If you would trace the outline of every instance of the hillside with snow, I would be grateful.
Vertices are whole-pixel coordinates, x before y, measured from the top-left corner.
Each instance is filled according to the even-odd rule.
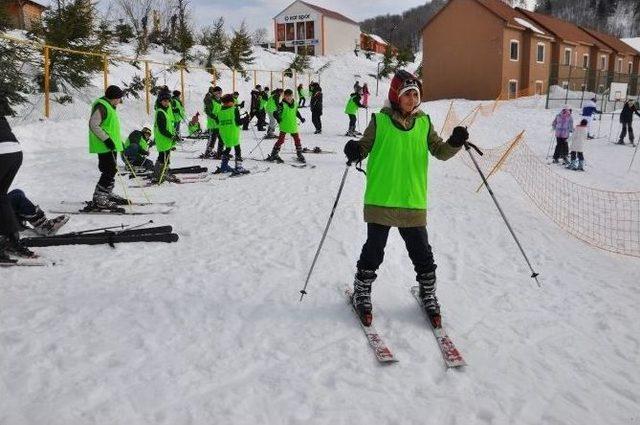
[[[416,279],[398,231],[391,231],[383,264],[373,290],[374,322],[400,362],[380,367],[341,291],[352,282],[356,262],[367,233],[361,214],[365,176],[351,169],[304,302],[298,297],[330,212],[346,164],[342,152],[348,120],[342,110],[355,80],[368,83],[374,95],[376,61],[346,55],[312,60],[313,70],[332,62],[320,77],[325,99],[323,134],[314,136],[308,109],[302,109],[301,138],[305,147],[319,146],[336,154],[306,155],[315,168],[300,169],[272,163],[268,172],[238,178],[183,185],[167,184],[145,190],[154,201],[177,201],[170,215],[150,216],[157,225],[171,224],[180,236],[178,244],[158,243],[38,248],[38,252],[56,266],[0,269],[0,425],[168,424],[520,424],[632,424],[640,422],[640,319],[638,311],[640,259],[605,252],[569,236],[537,208],[509,175],[499,172],[490,180],[493,188],[541,279],[538,289],[486,190],[476,193],[480,177],[462,161],[464,150],[448,162],[430,160],[428,231],[438,267],[438,291],[445,326],[469,365],[461,370],[446,370],[432,333],[409,291]],[[74,97],[74,104],[55,107],[50,120],[40,120],[36,105],[11,122],[26,154],[15,183],[47,211],[59,207],[60,200],[89,200],[98,177],[97,160],[86,152],[89,103],[101,93],[102,76],[95,76],[94,87]],[[484,149],[503,144],[525,129],[527,144],[544,161],[551,142],[550,124],[557,111],[543,109],[544,101],[524,99],[500,104],[493,115],[479,118],[470,128],[471,140]],[[619,191],[638,191],[640,160],[627,172],[634,149],[610,143],[619,129],[616,115],[595,124],[601,138],[588,142],[584,174],[551,165],[551,172],[586,186]],[[144,216],[74,216],[65,229],[69,231],[112,225],[143,223]],[[186,93],[188,114],[199,109],[211,77],[203,71],[190,71]],[[172,155],[173,167],[198,164],[214,168],[218,161],[193,159],[204,149],[204,142],[187,142]],[[120,109],[124,134],[148,121],[142,100],[127,100]],[[248,167],[260,166],[259,133],[243,132],[242,146]],[[256,68],[279,69],[291,62],[289,54],[256,51]],[[439,130],[451,105],[447,100],[422,104]],[[139,70],[129,64],[111,66],[110,83],[129,81]],[[383,80],[369,112],[377,112],[387,95],[389,80]],[[159,70],[159,81],[176,89],[179,73]],[[462,117],[479,103],[457,99],[453,106]],[[247,101],[252,82],[241,82],[237,89]],[[294,158],[291,139],[283,147],[285,161]],[[126,188],[129,197],[143,199],[142,189]],[[220,86],[231,92],[230,75],[223,73]],[[362,132],[369,117],[361,110],[358,126]],[[116,181],[116,192],[123,194],[124,179]],[[155,50],[148,58],[171,59]],[[273,142],[267,139],[260,146],[266,154]]]

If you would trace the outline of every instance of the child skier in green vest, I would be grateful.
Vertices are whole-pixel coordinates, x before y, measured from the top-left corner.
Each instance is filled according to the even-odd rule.
[[[207,119],[207,126],[209,133],[209,140],[204,153],[199,157],[204,159],[207,158],[220,159],[222,151],[222,142],[218,140],[218,148],[216,154],[213,154],[216,142],[219,138],[219,133],[217,119],[217,114],[221,108],[221,104],[220,99],[222,95],[222,89],[218,86],[210,88],[204,100],[204,108]]]
[[[181,98],[181,93],[179,90],[175,90],[171,99],[171,108],[172,110],[174,123],[176,131],[176,135],[180,136],[180,127],[181,123],[186,117],[186,112],[183,104]]]
[[[347,114],[349,118],[349,127],[346,136],[355,137],[359,134],[356,131],[356,127],[358,108],[366,108],[361,102],[361,90],[358,86],[358,89],[353,93],[350,96],[345,107],[345,114]]]
[[[378,113],[373,115],[371,121],[360,140],[350,140],[345,146],[344,151],[349,161],[358,163],[368,156],[364,202],[364,219],[367,224],[367,238],[358,261],[354,282],[353,303],[364,325],[369,326],[372,321],[371,286],[377,276],[376,272],[383,260],[385,246],[390,228],[397,227],[405,243],[416,274],[420,297],[435,326],[440,324],[440,307],[435,294],[436,286],[435,264],[426,228],[427,194],[427,179],[430,154],[441,160],[447,160],[454,156],[468,139],[468,131],[462,127],[456,127],[446,143],[439,137],[431,123],[430,117],[419,109],[422,85],[414,75],[400,69],[392,79],[388,97],[389,104]]]
[[[116,108],[124,95],[123,91],[117,86],[108,86],[104,96],[93,102],[91,110],[91,116],[89,122],[89,152],[97,155],[101,176],[95,188],[92,201],[89,207],[99,210],[115,209],[119,205],[123,205],[127,203],[125,199],[113,193],[115,178],[117,171],[117,153],[123,151],[123,143],[120,131],[120,123]]]
[[[222,153],[221,164],[214,173],[223,173],[230,172],[233,174],[245,174],[250,172],[243,168],[240,144],[241,138],[241,127],[249,117],[248,115],[243,118],[240,117],[239,109],[235,104],[235,100],[232,94],[226,94],[221,99],[222,103],[222,107],[218,114],[219,128],[219,132],[220,138],[225,147]],[[232,148],[234,148],[235,169],[229,166],[230,153]]]
[[[154,169],[153,179],[155,183],[160,184],[165,181],[174,182],[178,183],[179,179],[172,174],[169,169],[170,157],[170,152],[177,142],[178,137],[175,132],[175,127],[171,119],[171,95],[168,93],[162,93],[158,99],[158,106],[155,113],[154,136],[158,157]]]
[[[298,161],[304,163],[306,161],[302,153],[301,141],[299,137],[297,118],[304,124],[305,120],[300,114],[293,96],[293,91],[287,88],[283,94],[283,100],[274,114],[279,125],[280,131],[279,137],[274,146],[271,153],[266,159],[268,161],[282,163],[284,162],[279,155],[280,149],[285,140],[286,134],[291,134],[294,140],[296,151]]]
[[[148,157],[150,148],[154,142],[150,141],[152,133],[150,126],[146,125],[140,130],[133,130],[123,144],[124,149],[122,153],[122,158],[128,169],[135,167],[141,167],[147,170],[153,170],[154,166],[152,161]]]
[[[267,132],[265,136],[266,139],[273,139],[278,137],[275,134],[275,130],[277,123],[274,114],[277,110],[279,106],[280,102],[280,98],[282,94],[282,89],[274,89],[265,106],[265,110],[269,117],[269,122]]]

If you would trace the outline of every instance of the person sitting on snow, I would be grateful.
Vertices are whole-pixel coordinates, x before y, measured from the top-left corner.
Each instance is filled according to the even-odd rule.
[[[40,207],[34,204],[25,194],[21,189],[15,189],[7,194],[8,198],[17,220],[21,224],[23,228],[28,229],[26,222],[30,224],[33,231],[39,235],[44,236],[48,236],[55,235],[59,230],[63,226],[68,222],[69,216],[65,215],[61,215],[51,219],[48,219]]]
[[[152,131],[150,125],[146,125],[140,130],[135,130],[129,134],[128,138],[124,142],[124,150],[122,154],[122,158],[128,169],[135,167],[141,167],[147,170],[152,171],[154,167],[153,162],[147,158],[149,154],[149,150],[153,143],[151,140]]]

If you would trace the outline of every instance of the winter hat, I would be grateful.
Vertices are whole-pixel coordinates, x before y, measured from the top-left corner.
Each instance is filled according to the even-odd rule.
[[[216,86],[213,88],[213,92],[220,92],[220,93],[222,92],[222,88],[218,86]]]
[[[293,91],[291,89],[288,89],[284,90],[283,94],[286,96],[289,95],[293,95]]]
[[[416,76],[404,70],[398,70],[392,79],[389,91],[388,98],[392,106],[397,107],[399,103],[399,99],[401,95],[410,90],[416,90],[420,99],[421,97],[422,89],[422,85]]]
[[[118,86],[112,85],[108,87],[107,88],[105,92],[105,97],[110,100],[120,99],[124,97],[124,93]]]
[[[223,104],[228,103],[233,103],[235,100],[232,94],[224,94],[226,95],[222,96],[221,101]]]
[[[174,95],[172,96],[179,97],[181,94],[182,93],[178,90],[174,90],[172,94]]]
[[[142,128],[142,133],[146,133],[150,134],[152,133],[150,124],[145,124]]]
[[[587,126],[588,124],[588,120],[584,119],[582,119],[580,123],[580,126]]]
[[[163,92],[159,94],[158,98],[158,102],[160,102],[164,100],[171,100],[171,96],[169,93]]]

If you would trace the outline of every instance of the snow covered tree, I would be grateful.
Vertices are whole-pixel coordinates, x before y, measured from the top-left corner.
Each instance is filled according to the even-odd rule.
[[[202,33],[201,44],[206,47],[207,51],[206,67],[208,68],[212,67],[214,63],[222,61],[225,57],[228,45],[228,40],[224,28],[224,17],[219,17],[214,24],[212,28],[210,27],[204,29]]]
[[[35,24],[33,30],[33,36],[43,43],[54,46],[95,53],[108,53],[107,45],[103,37],[99,37],[96,19],[97,14],[94,3],[90,0],[56,0],[56,5],[47,10],[44,14],[41,21]],[[49,71],[51,78],[51,91],[70,88],[79,89],[89,85],[91,73],[102,70],[102,58],[98,57],[59,51],[51,49],[50,54]],[[41,73],[38,78],[41,88],[44,79]]]
[[[133,27],[125,22],[123,19],[120,19],[118,24],[114,27],[114,34],[117,39],[120,43],[127,43],[136,36],[135,35]]]
[[[285,72],[289,71],[293,71],[301,73],[310,68],[310,59],[306,54],[302,53],[303,54],[297,54],[288,68]]]
[[[234,30],[234,35],[229,44],[228,50],[223,61],[227,67],[240,71],[243,76],[246,76],[245,66],[253,64],[255,59],[252,55],[253,54],[251,37],[247,29],[245,22],[243,21],[239,30]]]
[[[178,8],[177,16],[174,32],[173,43],[173,48],[181,54],[181,59],[182,63],[186,63],[188,56],[189,50],[195,43],[193,33],[189,24],[189,13],[188,9],[189,5],[189,0],[177,0],[177,10]]]
[[[148,22],[151,12],[153,4],[153,0],[115,0],[115,5],[117,6],[120,13],[127,21],[129,26],[133,28],[137,42],[136,53],[138,54],[145,53],[148,46],[149,22]]]
[[[7,99],[3,106],[4,111],[0,111],[1,115],[15,115],[15,110],[11,107],[25,102],[26,100],[23,94],[31,91],[31,88],[25,76],[24,65],[34,60],[31,57],[32,53],[29,49],[4,39],[0,39],[0,57],[2,57],[2,61],[0,61],[0,98]]]

